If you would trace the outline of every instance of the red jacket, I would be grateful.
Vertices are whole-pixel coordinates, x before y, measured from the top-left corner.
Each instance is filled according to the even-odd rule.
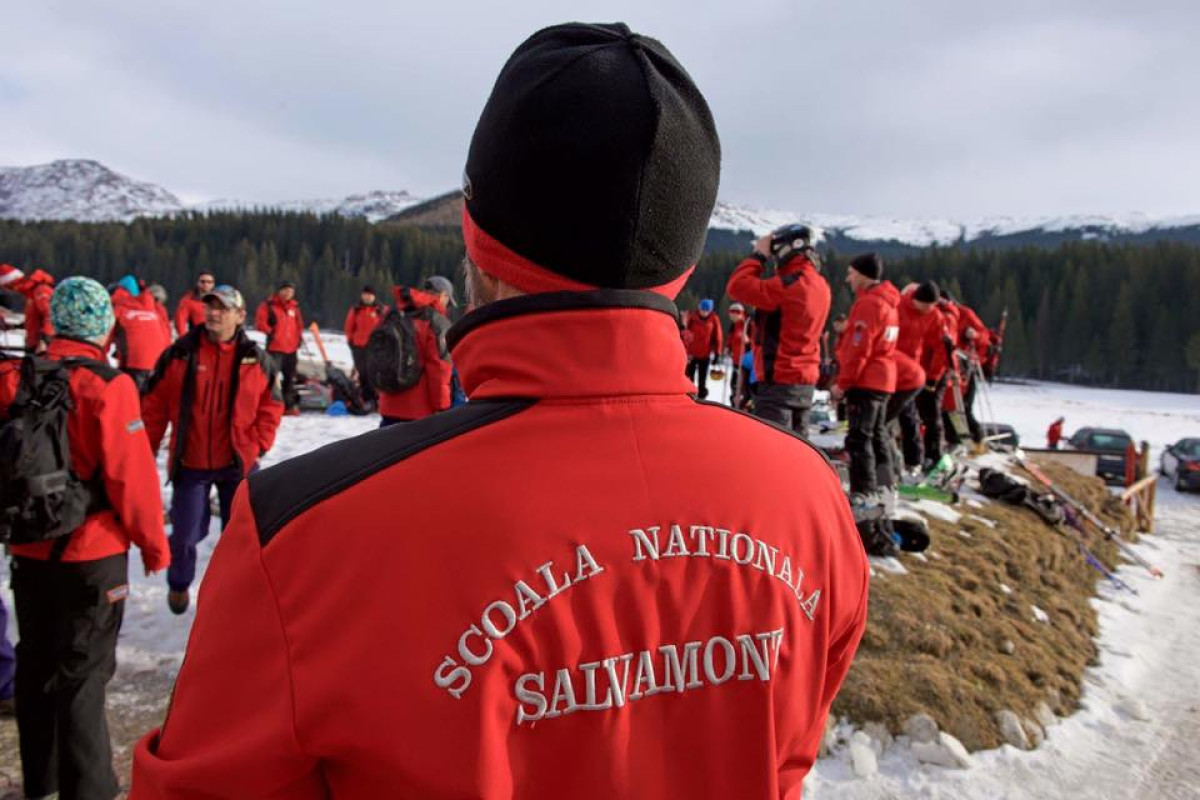
[[[134,298],[125,288],[117,288],[112,297],[116,321],[114,340],[118,365],[124,369],[149,371],[154,368],[159,357],[171,343],[170,326],[160,305],[149,292],[143,292]]]
[[[1052,449],[1056,448],[1062,438],[1063,428],[1063,420],[1056,420],[1048,427],[1047,436],[1048,446]]]
[[[755,332],[755,325],[752,319],[746,318],[744,322],[731,322],[726,339],[726,349],[730,354],[735,367],[740,364],[748,347],[752,349]]]
[[[421,290],[396,287],[394,291],[397,310],[421,310],[413,318],[420,349],[423,371],[419,383],[411,389],[396,393],[379,391],[378,409],[381,415],[392,419],[417,420],[449,408],[451,404],[451,383],[453,367],[444,337],[450,325],[439,295]],[[406,291],[412,302],[405,297]]]
[[[304,325],[298,303],[294,298],[285,302],[276,294],[263,301],[258,307],[255,317],[255,329],[267,334],[267,352],[289,354],[297,351],[301,344]]]
[[[893,353],[893,357],[896,367],[896,393],[911,391],[923,387],[926,382],[926,373],[919,363],[910,356],[897,349]]]
[[[944,373],[948,363],[944,340],[946,334],[943,316],[936,303],[928,312],[923,313],[915,306],[913,297],[916,287],[914,286],[902,293],[900,301],[897,306],[899,325],[899,336],[896,350],[911,356],[925,370],[927,381],[937,381]]]
[[[846,674],[867,620],[868,565],[837,476],[819,452],[796,437],[744,414],[691,398],[673,305],[649,292],[602,290],[596,293],[529,295],[483,306],[454,327],[451,346],[471,403],[426,419],[341,442],[256,474],[243,484],[200,591],[198,615],[164,728],[138,743],[133,768],[132,799],[447,797],[522,798],[719,797],[798,798],[822,737],[828,709]],[[403,497],[403,519],[379,514]],[[467,485],[448,477],[469,473],[480,478]],[[806,486],[803,493],[780,491],[791,481]],[[734,451],[745,468],[726,469]]]
[[[899,291],[888,281],[881,281],[860,291],[849,313],[845,332],[840,338],[837,348],[839,367],[837,383],[844,391],[855,388],[888,393],[896,392],[896,364],[893,356],[899,332],[897,306],[900,300]]]
[[[263,351],[241,331],[232,341],[218,345],[210,340],[203,328],[196,328],[173,344],[161,357],[143,400],[143,412],[151,448],[156,453],[169,423],[172,428],[169,462],[169,473],[174,478],[179,468],[219,469],[235,464],[246,474],[273,444],[284,406],[276,394],[276,371]]]
[[[344,326],[344,332],[350,345],[354,347],[366,347],[371,333],[387,313],[387,309],[384,304],[376,302],[370,305],[357,304],[348,311]]]
[[[150,450],[140,412],[138,392],[131,379],[107,365],[100,348],[89,343],[63,338],[52,339],[46,356],[51,359],[86,358],[101,362],[97,367],[77,366],[70,371],[70,393],[74,406],[68,418],[68,433],[73,471],[84,481],[99,480],[110,507],[88,516],[82,526],[74,531],[62,557],[63,561],[75,562],[96,560],[127,552],[132,541],[141,551],[146,570],[162,570],[170,564],[170,553],[163,526],[163,509],[155,461]],[[20,360],[8,360],[0,363],[0,416],[6,416],[20,383]],[[52,541],[10,546],[14,555],[43,560],[49,559]]]
[[[721,323],[719,316],[714,312],[705,317],[698,312],[685,312],[684,317],[684,328],[689,335],[684,338],[688,355],[692,358],[709,358],[710,354],[720,355],[723,349]]]
[[[26,299],[24,311],[25,348],[31,352],[35,350],[40,342],[48,342],[54,333],[50,312],[50,300],[53,294],[54,278],[43,270],[38,269],[28,276],[10,264],[0,264],[0,286],[22,294]]]
[[[206,307],[199,293],[193,288],[181,298],[177,306],[174,317],[175,326],[178,336],[182,337],[195,327],[203,327],[205,321]]]
[[[981,362],[987,357],[991,338],[989,331],[973,309],[961,303],[957,305],[958,311],[958,324],[956,335],[959,348],[966,352],[975,360]],[[975,331],[974,339],[969,338],[966,333],[969,328]]]
[[[768,279],[761,278],[764,262],[760,255],[747,258],[736,268],[727,285],[727,293],[732,300],[756,306],[755,368],[758,380],[765,383],[815,385],[820,375],[820,337],[825,325],[831,302],[830,288],[815,266],[806,257],[797,255]]]

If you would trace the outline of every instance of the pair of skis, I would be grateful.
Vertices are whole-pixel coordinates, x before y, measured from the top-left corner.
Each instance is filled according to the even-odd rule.
[[[1089,509],[1054,483],[1041,469],[1020,455],[1014,455],[1015,462],[1042,484],[1067,507],[1074,513],[1076,525],[1072,526],[1083,532],[1085,529],[1080,519],[1089,523],[1110,541],[1114,542],[1122,553],[1146,569],[1156,578],[1164,577],[1163,571],[1143,557],[1130,545],[1121,538],[1120,533],[1105,523]]]

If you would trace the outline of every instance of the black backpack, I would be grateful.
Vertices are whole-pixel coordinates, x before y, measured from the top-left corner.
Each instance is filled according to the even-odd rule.
[[[428,317],[427,309],[402,311],[393,309],[372,332],[367,342],[365,358],[369,384],[379,391],[395,393],[411,389],[419,383],[423,369],[417,333],[413,320],[423,314]]]
[[[0,543],[20,544],[57,539],[55,554],[60,558],[70,533],[82,525],[87,516],[103,507],[105,495],[82,481],[72,470],[67,423],[73,404],[70,394],[69,378],[71,368],[84,366],[108,373],[113,371],[107,365],[87,359],[50,360],[32,356],[22,358],[20,385],[6,420],[0,426]]]

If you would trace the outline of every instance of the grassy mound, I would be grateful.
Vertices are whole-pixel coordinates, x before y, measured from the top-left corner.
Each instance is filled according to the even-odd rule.
[[[881,722],[896,734],[907,717],[924,711],[971,750],[998,747],[1003,741],[993,715],[1007,708],[1022,717],[1033,717],[1035,705],[1044,701],[1060,716],[1077,708],[1083,670],[1095,657],[1096,614],[1090,603],[1100,574],[1087,564],[1079,551],[1075,532],[1051,528],[1031,510],[990,501],[978,508],[966,503],[954,508],[964,514],[957,524],[929,519],[933,541],[925,559],[901,556],[909,574],[898,575],[877,570],[872,582],[869,623],[860,651],[834,707],[832,716],[856,723]],[[1057,464],[1041,464],[1047,475],[1115,527],[1123,522],[1122,508],[1098,479],[1087,478]],[[1109,567],[1118,563],[1116,547],[1098,535],[1090,535],[1087,545]],[[1034,606],[1049,618],[1042,622]]]

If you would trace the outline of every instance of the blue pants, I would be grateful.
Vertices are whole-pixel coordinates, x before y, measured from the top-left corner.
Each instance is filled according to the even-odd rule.
[[[167,573],[168,586],[173,591],[187,590],[195,579],[197,545],[208,535],[211,515],[209,501],[210,489],[216,484],[223,528],[228,524],[235,491],[242,478],[240,469],[234,466],[218,470],[201,470],[181,468],[174,480],[170,514],[173,529],[169,539],[172,561]]]
[[[0,701],[12,698],[14,694],[14,681],[16,660],[13,647],[7,637],[7,612],[2,597],[0,597]]]

